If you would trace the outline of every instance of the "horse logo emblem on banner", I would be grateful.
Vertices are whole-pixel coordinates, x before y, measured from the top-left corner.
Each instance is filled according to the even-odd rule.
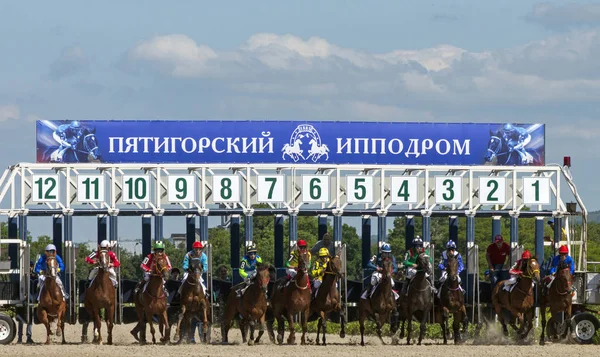
[[[320,136],[316,129],[312,125],[306,124],[301,124],[292,133],[289,143],[286,143],[281,150],[283,152],[282,159],[286,160],[286,156],[289,156],[294,162],[298,162],[301,158],[304,161],[313,160],[311,161],[316,162],[323,156],[325,156],[325,161],[329,159],[328,153],[329,151],[327,145],[322,143]],[[310,147],[307,151],[307,156],[304,156],[305,149],[302,145],[310,145]]]

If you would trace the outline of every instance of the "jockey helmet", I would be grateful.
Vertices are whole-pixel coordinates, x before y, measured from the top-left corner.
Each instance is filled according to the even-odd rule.
[[[329,252],[328,248],[327,248],[324,247],[319,249],[319,257],[325,257],[329,256]]]
[[[100,247],[103,248],[109,248],[110,246],[110,242],[107,240],[103,240],[102,242],[101,240]]]
[[[80,121],[74,120],[76,121],[71,121],[73,122],[69,125],[73,128],[81,128],[81,124]]]
[[[529,251],[527,250],[525,250],[522,255],[522,259],[530,259],[531,257],[531,255]]]
[[[567,246],[566,245],[562,245],[559,249],[559,254],[568,254],[569,252],[569,250]]]
[[[157,241],[156,243],[155,241],[154,248],[155,250],[160,249],[164,250],[165,248],[164,243],[161,241]]]
[[[307,244],[305,240],[300,240],[297,242],[297,246],[300,247],[307,247]]]
[[[416,236],[412,241],[412,245],[415,247],[421,247],[423,246],[423,242],[421,238],[418,236]]]
[[[503,130],[506,131],[513,131],[514,129],[513,125],[509,123],[507,123],[503,126]]]
[[[386,243],[384,243],[381,247],[381,251],[384,253],[390,253],[392,251],[391,248],[390,244]]]
[[[256,253],[257,251],[256,245],[254,243],[250,244],[247,248],[247,253]]]
[[[453,240],[449,240],[446,245],[446,248],[449,249],[455,249],[457,248],[456,244]]]
[[[554,223],[554,219],[552,218],[550,218],[547,223],[549,224],[553,224]]]
[[[45,251],[56,251],[56,246],[53,244],[48,244],[45,249]]]
[[[498,234],[494,237],[494,242],[503,241],[503,239],[502,235]]]
[[[203,245],[202,242],[198,241],[195,241],[193,244],[192,248],[195,249],[203,249]]]

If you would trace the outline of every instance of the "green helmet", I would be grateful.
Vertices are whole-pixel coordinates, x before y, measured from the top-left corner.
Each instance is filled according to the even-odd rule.
[[[165,248],[164,243],[160,241],[156,241],[154,245],[154,249],[162,249],[164,250]]]

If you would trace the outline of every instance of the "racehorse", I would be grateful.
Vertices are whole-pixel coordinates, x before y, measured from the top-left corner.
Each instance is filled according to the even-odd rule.
[[[407,288],[409,295],[402,299],[401,304],[404,314],[402,314],[404,318],[401,330],[404,331],[404,322],[408,321],[407,336],[407,345],[410,345],[412,329],[412,319],[416,312],[420,312],[420,332],[419,339],[417,344],[420,345],[425,334],[427,318],[433,306],[433,294],[432,287],[427,278],[431,273],[430,257],[422,251],[417,258],[417,272]],[[393,340],[396,340],[395,335]]]
[[[58,272],[58,264],[55,256],[48,256],[46,259],[46,267],[44,270],[44,285],[40,294],[39,303],[37,309],[37,315],[40,322],[43,323],[47,331],[47,339],[45,344],[50,344],[50,336],[52,333],[50,326],[50,322],[56,322],[57,327],[56,332],[56,336],[62,336],[62,344],[66,343],[64,334],[64,330],[66,310],[66,302],[63,297],[63,294],[60,287],[56,281]]]
[[[150,330],[152,334],[152,340],[154,344],[156,343],[155,334],[155,330],[152,319],[153,315],[159,315],[160,327],[160,331],[162,336],[162,327],[164,326],[165,333],[160,340],[165,344],[169,342],[170,336],[170,327],[166,311],[167,305],[167,296],[164,291],[163,286],[163,279],[166,280],[169,272],[167,260],[164,255],[155,255],[152,265],[151,276],[144,289],[142,283],[134,297],[135,308],[138,316],[138,323],[130,333],[142,344],[146,343],[145,336],[145,331],[146,323],[150,323]],[[141,331],[143,335],[138,338],[137,333]]]
[[[105,318],[107,326],[108,335],[107,342],[110,346],[112,343],[112,332],[114,324],[114,320],[116,301],[116,290],[111,280],[109,271],[110,267],[110,257],[107,251],[100,251],[97,256],[98,262],[97,261],[98,272],[90,286],[86,289],[84,302],[85,308],[94,321],[94,341],[101,345],[103,344],[101,332],[101,321],[100,310],[105,309]],[[82,337],[82,342],[86,340],[87,324]]]
[[[342,278],[341,267],[342,263],[337,250],[336,252],[336,256],[332,257],[327,264],[323,280],[315,297],[310,306],[311,313],[315,312],[319,313],[317,332],[316,344],[319,345],[319,336],[322,327],[323,335],[323,345],[326,346],[327,314],[332,311],[342,312],[340,295],[336,286],[338,279]],[[341,313],[341,326],[340,337],[345,338],[345,316]]]
[[[299,139],[296,139],[292,146],[288,143],[286,143],[283,147],[281,151],[283,152],[282,157],[282,159],[285,159],[285,155],[287,155],[291,157],[294,161],[294,162],[298,161],[299,157],[302,157],[304,160],[303,154],[302,156],[303,151],[300,146],[303,142]]]
[[[391,313],[396,309],[396,304],[392,289],[391,277],[393,272],[393,265],[391,260],[384,260],[381,280],[370,297],[368,294],[366,299],[360,299],[359,306],[359,320],[361,336],[361,346],[364,346],[364,326],[366,318],[373,318],[376,324],[377,334],[383,345],[385,343],[382,338],[382,328],[384,324],[389,321]]]
[[[82,133],[82,138],[75,145],[75,147],[68,148],[64,151],[61,162],[69,163],[90,162],[100,162],[102,156],[99,150],[98,141],[95,134],[97,129],[89,129],[85,128]],[[51,154],[59,148],[59,146],[48,147],[44,154],[43,162],[56,162],[50,158]]]
[[[540,296],[540,312],[542,319],[542,329],[540,337],[540,346],[545,344],[544,336],[546,325],[546,308],[549,306],[552,318],[548,321],[548,334],[550,339],[554,341],[566,337],[568,331],[569,323],[571,317],[572,297],[572,283],[570,270],[570,266],[561,260],[558,267],[555,279],[545,295],[538,291],[538,296]],[[563,324],[560,321],[559,314],[564,312]]]
[[[487,152],[484,156],[485,161],[492,163],[495,158],[496,162],[495,165],[519,165],[517,166],[534,164],[540,162],[540,155],[534,150],[521,149],[519,150],[514,150],[508,147],[502,138],[499,131],[494,132],[490,131],[490,138],[488,142]]]
[[[287,344],[295,344],[295,330],[293,318],[295,314],[300,313],[303,333],[301,339],[301,345],[306,344],[306,334],[308,329],[307,324],[309,315],[311,299],[310,284],[307,269],[307,255],[299,253],[297,272],[296,276],[285,286],[281,286],[285,280],[278,282],[273,290],[271,298],[271,307],[273,311],[273,316],[277,319],[278,325],[277,343],[282,344],[285,330],[284,325],[284,315],[287,320],[289,326],[290,334],[287,340]],[[267,326],[270,338],[274,340],[272,327],[272,323],[268,323]]]
[[[468,320],[466,310],[464,303],[464,295],[458,281],[458,259],[452,255],[448,256],[447,278],[442,286],[440,286],[441,291],[440,296],[440,304],[443,311],[440,323],[442,330],[444,340],[444,344],[447,344],[447,335],[449,314],[452,313],[453,317],[453,329],[454,343],[457,344],[462,343],[460,333],[460,323],[463,322],[463,332],[466,333],[468,326]]]
[[[203,330],[201,334],[206,343],[209,327],[209,302],[206,297],[206,293],[201,282],[201,277],[203,270],[199,257],[191,258],[190,268],[191,272],[189,272],[188,276],[183,285],[180,296],[181,310],[177,323],[176,334],[177,343],[181,343],[183,336],[181,328],[182,323],[185,319],[184,330],[189,332],[194,318],[202,322]],[[191,338],[188,333],[188,340]]]
[[[228,333],[236,314],[240,314],[241,318],[239,325],[242,335],[243,342],[252,345],[259,343],[265,329],[265,320],[268,307],[267,300],[267,291],[270,280],[270,273],[271,265],[258,263],[256,268],[257,272],[253,281],[244,293],[242,297],[237,297],[237,291],[243,283],[233,287],[229,292],[222,321],[221,330],[223,344],[228,342]],[[259,331],[258,336],[254,340],[254,333],[256,321],[259,325]],[[248,326],[250,329],[250,339],[246,339]]]
[[[318,145],[317,140],[313,138],[308,143],[312,146],[311,147],[308,152],[309,156],[306,158],[307,160],[312,157],[313,162],[316,162],[322,155],[326,155],[326,160],[328,160],[328,154],[329,150],[326,144]]]
[[[508,331],[505,320],[509,320],[509,324],[517,331],[519,339],[524,339],[528,334],[532,327],[535,306],[532,282],[539,283],[540,279],[539,263],[533,258],[527,261],[527,266],[523,274],[519,277],[511,292],[504,290],[504,286],[506,281],[502,281],[494,287],[492,295],[492,302],[499,320],[502,325],[504,335],[508,337]],[[520,328],[518,330],[515,324],[515,318],[519,320],[520,324]],[[504,312],[509,316],[505,317]],[[525,324],[527,324],[527,328],[525,330]]]

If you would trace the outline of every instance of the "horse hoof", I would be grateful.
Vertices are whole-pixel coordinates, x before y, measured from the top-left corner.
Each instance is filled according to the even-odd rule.
[[[133,332],[135,331],[133,330],[131,331],[130,332],[130,333],[134,338],[136,341],[140,342],[140,340],[137,334],[138,333]]]
[[[247,346],[252,346],[254,345],[254,341],[253,339],[249,339],[247,343],[249,345]]]
[[[341,337],[339,338],[345,338],[346,335],[344,331],[341,331],[339,336]]]
[[[544,340],[540,340],[539,343],[539,345],[544,346],[545,345],[545,341]]]

